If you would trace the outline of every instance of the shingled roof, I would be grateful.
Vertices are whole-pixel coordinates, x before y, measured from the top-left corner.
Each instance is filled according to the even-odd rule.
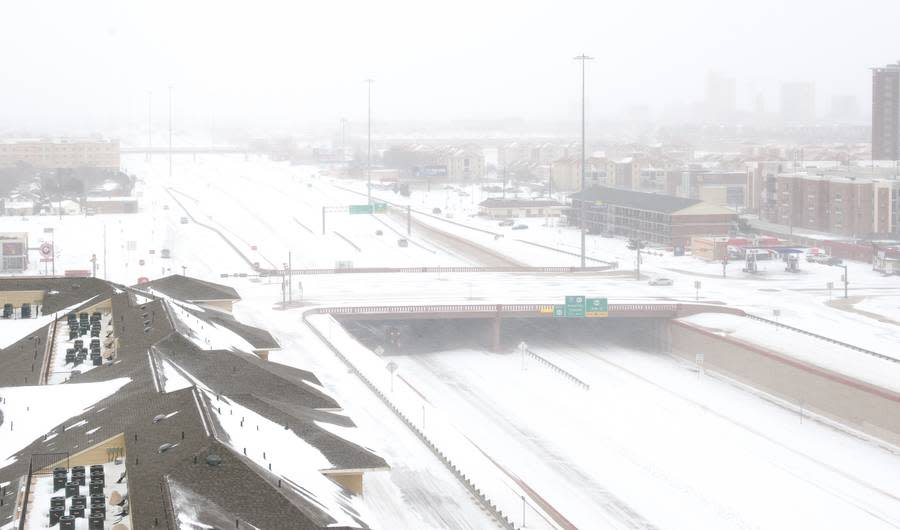
[[[124,384],[116,392],[52,428],[13,456],[12,463],[0,469],[0,484],[9,482],[0,509],[0,527],[12,521],[20,478],[27,474],[32,454],[66,452],[73,455],[115,436],[124,436],[132,528],[177,527],[176,518],[185,517],[211,527],[232,527],[237,520],[259,528],[367,528],[355,507],[356,498],[322,473],[386,469],[388,464],[374,452],[340,435],[356,426],[349,417],[333,411],[341,406],[326,392],[313,372],[268,362],[238,349],[204,349],[178,332],[179,320],[170,314],[171,299],[139,302],[132,292],[104,283],[82,293],[100,292],[99,298],[111,300],[113,328],[119,344],[116,361],[72,377],[65,386],[116,380]],[[33,385],[35,381],[25,381],[35,354],[32,340],[24,338],[0,354],[0,386]],[[292,451],[295,445],[317,459],[299,459],[288,467],[285,461],[266,462],[264,452],[271,443],[273,424],[281,436],[292,440],[285,450]],[[222,314],[193,309],[220,325],[244,332],[244,325]],[[239,429],[235,430],[234,410],[254,422],[255,432],[241,420]],[[187,383],[167,390],[167,376],[177,375]],[[51,286],[64,293],[66,283],[85,279],[68,279]],[[48,325],[30,335],[46,338]],[[242,335],[254,340],[266,337],[248,331]],[[216,455],[217,466],[207,464],[208,455]],[[159,450],[163,444],[172,444],[167,451]],[[259,431],[264,423],[270,432]]]
[[[701,203],[699,200],[669,195],[659,194],[602,186],[596,186],[571,195],[572,200],[605,203],[636,209],[664,213],[673,213]]]
[[[189,302],[230,301],[239,301],[241,298],[235,289],[229,286],[223,285],[176,274],[133,286],[134,289],[149,292],[157,292],[169,297]]]

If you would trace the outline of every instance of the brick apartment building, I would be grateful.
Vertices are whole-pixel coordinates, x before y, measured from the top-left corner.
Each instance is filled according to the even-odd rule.
[[[572,204],[566,215],[571,224],[583,226],[593,233],[602,233],[640,239],[648,242],[665,245],[686,246],[695,236],[727,236],[737,218],[736,213],[729,209],[695,199],[621,189],[603,186],[599,186],[571,195]]]
[[[760,193],[757,205],[761,219],[781,225],[858,238],[869,238],[883,236],[896,236],[898,232],[898,219],[900,204],[900,180],[857,177],[850,175],[795,173],[784,173],[758,179],[755,186]]]
[[[12,167],[22,163],[41,169],[82,168],[89,167],[118,170],[120,166],[120,151],[118,141],[104,140],[60,139],[16,139],[0,141],[0,167]]]

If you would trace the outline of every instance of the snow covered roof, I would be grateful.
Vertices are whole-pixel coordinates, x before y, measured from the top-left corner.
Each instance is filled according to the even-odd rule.
[[[700,203],[701,201],[695,199],[616,188],[604,186],[596,186],[572,195],[572,199],[594,202],[600,201],[604,203],[657,212],[672,213],[682,210]]]
[[[190,302],[217,301],[239,301],[240,297],[236,290],[231,287],[175,274],[134,286],[135,289],[147,292],[157,291],[169,297]]]
[[[32,454],[65,452],[71,455],[121,435],[125,450],[133,527],[150,528],[155,526],[214,527],[240,520],[247,528],[367,528],[357,498],[325,475],[332,473],[387,469],[387,464],[380,456],[357,441],[352,419],[333,410],[340,408],[312,372],[268,362],[239,348],[206,349],[201,346],[206,328],[190,339],[181,333],[197,324],[171,313],[178,302],[168,299],[149,300],[101,281],[107,290],[90,303],[108,299],[113,311],[112,325],[119,344],[115,361],[71,378],[67,384],[40,386],[24,381],[35,355],[33,343],[26,338],[21,353],[0,355],[0,396],[12,398],[0,405],[0,416],[15,422],[20,438],[0,437],[0,483],[9,483],[8,491],[18,491],[18,480],[27,472]],[[223,314],[189,306],[188,315],[200,314],[202,327],[214,324],[252,341],[274,339],[261,329],[248,333],[244,325]],[[48,400],[55,414],[25,414],[26,406]],[[11,522],[15,502],[0,505],[0,528]],[[32,335],[47,337],[48,324]],[[216,466],[206,463],[209,455],[216,455]],[[68,408],[52,405],[63,398]],[[79,282],[85,279],[68,278],[62,282]],[[65,285],[52,285],[66,293]],[[69,400],[64,395],[85,399]]]
[[[562,207],[562,204],[552,200],[530,199],[512,199],[488,198],[479,204],[480,207],[489,208],[537,208]]]

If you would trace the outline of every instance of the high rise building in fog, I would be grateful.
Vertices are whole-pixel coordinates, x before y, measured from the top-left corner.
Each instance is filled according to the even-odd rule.
[[[729,121],[733,116],[736,109],[736,97],[735,78],[724,76],[720,72],[710,71],[707,77],[705,108],[708,119],[716,122]]]
[[[814,122],[816,117],[815,106],[815,84],[811,82],[792,82],[781,84],[781,116],[783,120],[789,123],[800,124],[808,124]]]
[[[872,84],[872,158],[876,160],[895,160],[900,159],[900,62],[882,67],[873,69]]]

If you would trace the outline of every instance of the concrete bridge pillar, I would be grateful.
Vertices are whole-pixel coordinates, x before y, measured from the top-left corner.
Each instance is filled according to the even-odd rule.
[[[496,311],[491,324],[491,351],[496,352],[500,352],[501,324],[502,320],[501,315],[502,309],[502,305],[498,304],[496,307]]]

